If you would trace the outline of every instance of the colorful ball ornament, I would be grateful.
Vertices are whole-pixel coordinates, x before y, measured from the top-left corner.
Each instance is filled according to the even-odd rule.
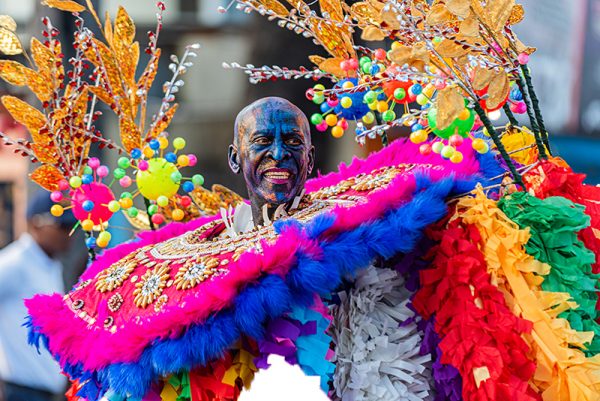
[[[88,219],[92,221],[95,226],[107,221],[112,217],[113,213],[108,207],[109,203],[115,200],[115,196],[108,186],[99,182],[95,182],[79,187],[78,189],[74,189],[69,193],[72,200],[73,210],[74,216],[80,221]]]
[[[394,99],[397,103],[404,104],[411,103],[415,101],[417,95],[408,90],[413,86],[413,81],[408,81],[404,82],[395,80],[396,81],[390,81],[383,84],[382,88],[386,98],[390,98]],[[400,95],[402,92],[396,91],[401,88],[405,95],[405,96],[401,98],[397,98],[396,94]],[[395,72],[392,70],[387,70],[392,74]]]
[[[340,94],[339,104],[335,106],[334,111],[335,113],[348,120],[357,120],[363,117],[367,113],[369,112],[369,106],[364,102],[365,88],[351,93],[346,93]],[[346,84],[346,89],[350,89],[358,85],[358,78],[349,78],[339,81],[334,87],[334,89],[342,89]],[[345,102],[346,108],[342,102]]]
[[[144,170],[139,169],[136,175],[136,183],[141,194],[146,198],[151,200],[155,200],[161,195],[169,198],[176,194],[179,188],[180,184],[172,180],[171,176],[175,173],[179,173],[177,166],[173,163],[169,162],[163,158],[154,158],[147,161],[148,168]]]
[[[433,133],[440,138],[447,139],[451,137],[452,135],[457,134],[463,137],[467,137],[474,125],[475,117],[475,113],[469,109],[469,118],[462,120],[459,118],[455,119],[449,126],[442,130],[437,128],[437,115],[438,111],[436,107],[432,107],[427,114],[427,118],[429,126]]]

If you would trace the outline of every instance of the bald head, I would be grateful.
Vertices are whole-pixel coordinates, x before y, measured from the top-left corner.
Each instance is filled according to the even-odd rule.
[[[262,221],[260,210],[266,203],[271,208],[288,203],[303,190],[304,184],[314,165],[314,148],[311,143],[310,126],[306,117],[300,109],[285,99],[274,97],[268,97],[256,101],[243,109],[236,117],[233,143],[229,148],[229,165],[234,173],[243,173],[252,205],[255,222]]]

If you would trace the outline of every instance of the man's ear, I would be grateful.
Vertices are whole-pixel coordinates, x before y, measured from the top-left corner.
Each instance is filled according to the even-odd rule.
[[[314,167],[315,153],[315,148],[312,144],[309,152],[308,174],[311,174]]]
[[[232,144],[231,144],[228,149],[228,163],[230,167],[230,168],[235,174],[239,174],[241,170],[240,162],[239,157],[239,153],[237,147]]]

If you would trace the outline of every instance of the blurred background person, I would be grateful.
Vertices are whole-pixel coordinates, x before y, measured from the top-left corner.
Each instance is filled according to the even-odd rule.
[[[58,365],[47,352],[38,353],[27,341],[27,330],[23,325],[26,312],[23,300],[39,293],[64,293],[65,289],[61,262],[56,258],[69,249],[71,242],[69,233],[76,220],[68,210],[60,217],[53,217],[49,211],[53,204],[47,191],[40,190],[34,194],[27,207],[27,232],[23,233],[18,239],[0,251],[0,377],[2,384],[2,401],[49,401],[65,391],[66,380],[61,374]]]

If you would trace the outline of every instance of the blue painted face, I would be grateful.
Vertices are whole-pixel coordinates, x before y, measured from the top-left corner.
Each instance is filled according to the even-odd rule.
[[[277,205],[290,202],[301,192],[314,163],[314,148],[311,144],[309,126],[305,116],[300,110],[286,100],[277,98],[266,98],[258,101],[241,112],[236,122],[237,130],[234,143],[230,148],[229,160],[232,171],[243,172],[252,205],[260,208],[266,203],[270,205]]]

